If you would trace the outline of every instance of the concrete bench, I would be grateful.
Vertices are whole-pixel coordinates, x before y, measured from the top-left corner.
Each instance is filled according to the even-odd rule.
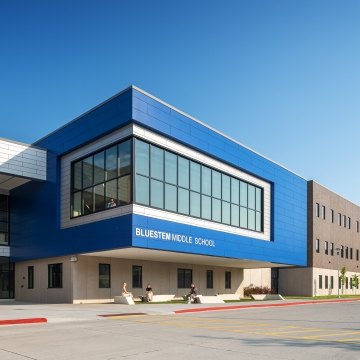
[[[250,297],[254,299],[255,300],[286,300],[279,294],[250,294]]]
[[[123,304],[131,305],[135,305],[135,303],[132,297],[130,296],[114,296],[114,303]]]
[[[217,294],[216,296],[222,299],[223,300],[239,300],[240,298],[240,294]]]
[[[173,294],[161,294],[159,295],[153,295],[152,303],[153,302],[165,302],[173,300],[175,297],[175,295]]]
[[[218,296],[207,296],[199,295],[195,297],[195,302],[202,304],[209,304],[224,303],[223,299],[222,299]]]

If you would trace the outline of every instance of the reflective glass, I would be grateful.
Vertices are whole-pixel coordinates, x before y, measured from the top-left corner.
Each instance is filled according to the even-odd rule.
[[[1,233],[0,231],[0,245],[8,245],[8,234],[6,233]]]
[[[177,157],[176,155],[169,152],[165,151],[165,182],[176,185],[177,183]]]
[[[194,163],[196,162],[191,161],[190,164],[190,189],[194,191],[200,192],[200,188],[201,182],[200,184],[201,176],[201,172],[200,174],[201,168],[200,164]]]
[[[106,150],[105,154],[106,160],[106,180],[110,180],[118,176],[117,163],[118,165],[117,154],[117,146],[114,146]]]
[[[95,211],[101,211],[105,209],[105,184],[100,184],[94,187],[94,197]]]
[[[152,178],[163,181],[164,175],[164,151],[158,147],[152,146],[150,148],[150,158],[151,164],[150,162],[151,176]]]
[[[221,173],[218,172],[214,170],[212,170],[212,196],[220,199],[221,197]]]
[[[226,175],[222,174],[222,200],[224,200],[230,202],[230,177]]]
[[[118,179],[118,194],[119,204],[120,206],[130,204],[132,201],[132,190],[131,192],[132,184],[132,179],[131,175],[126,175]],[[147,188],[148,190],[148,186],[147,184]]]
[[[204,219],[211,220],[211,197],[204,195],[202,195],[201,200],[201,217]]]
[[[83,211],[82,213],[86,215],[89,214],[93,213],[93,188],[90,188],[83,191]]]
[[[140,204],[147,205],[149,205],[149,178],[140,175],[136,175],[136,202]]]
[[[240,208],[240,227],[245,228],[247,228],[248,224],[247,213],[247,208],[241,207]]]
[[[255,230],[255,212],[256,211],[248,209],[248,228],[251,230]]]
[[[177,187],[172,185],[166,184],[165,185],[165,209],[171,211],[176,212],[177,210]]]
[[[189,214],[189,190],[181,189],[183,188],[178,188],[178,212],[184,214]]]
[[[93,157],[91,156],[83,160],[82,172],[83,176],[83,188],[85,188],[93,185]]]
[[[104,182],[105,176],[105,169],[104,152],[100,152],[100,153],[94,155],[94,184],[96,184]]]
[[[72,214],[74,217],[82,215],[82,207],[81,196],[81,192],[78,192],[73,195],[73,214]]]
[[[136,157],[135,159],[136,173],[144,175],[149,176],[149,144],[143,142],[137,139],[136,138],[135,147]]]
[[[151,178],[150,186],[151,184],[150,192],[151,190],[150,196],[151,202],[151,206],[163,209],[164,205],[163,199],[164,191],[164,183],[160,181],[152,179]]]
[[[73,170],[73,190],[81,190],[82,188],[82,161],[77,161],[79,162],[74,163]]]
[[[190,215],[196,217],[200,217],[201,214],[200,209],[200,194],[196,192],[192,192],[191,190],[190,195]]]
[[[231,202],[238,205],[239,203],[239,180],[235,179],[236,178],[231,178]]]
[[[221,222],[221,200],[214,198],[212,198],[212,220],[217,222]]]
[[[119,168],[120,174],[118,175],[122,176],[126,174],[130,174],[132,170],[131,167],[132,155],[132,140],[130,139],[120,144],[119,143],[118,150]],[[146,162],[147,160],[147,164],[148,165],[144,164],[144,168],[143,170],[148,173],[144,173],[144,175],[148,175],[149,159],[148,155],[148,151],[149,147],[145,144],[143,149],[145,153],[141,154],[146,158],[142,158],[142,161]]]
[[[248,187],[248,207],[251,209],[255,209],[255,188],[254,186],[249,184]]]
[[[228,202],[222,201],[222,223],[226,224],[230,224],[230,203]]]
[[[211,169],[207,167],[203,166],[201,168],[202,173],[201,180],[202,184],[202,188],[201,190],[202,194],[211,196]]]
[[[106,208],[112,208],[117,206],[117,186],[118,180],[116,179],[109,181],[106,184],[106,200],[105,198],[106,204]]]
[[[231,207],[231,225],[235,226],[239,226],[239,206],[234,204],[232,204]]]
[[[240,181],[240,205],[246,207],[247,207],[248,202],[247,201],[247,183]]]
[[[255,230],[261,232],[262,230],[262,217],[260,212],[256,212],[256,226]]]
[[[258,188],[256,188],[256,210],[258,211],[262,211],[262,189]]]
[[[182,158],[183,157],[178,157],[178,185],[180,186],[188,189],[189,187],[189,160]]]

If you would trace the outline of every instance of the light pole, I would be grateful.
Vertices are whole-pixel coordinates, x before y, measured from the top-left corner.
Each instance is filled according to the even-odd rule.
[[[337,277],[338,281],[337,292],[337,297],[340,298],[339,292],[340,286],[340,281],[339,270],[340,272],[339,267],[339,258],[341,249],[339,248],[334,249],[336,250],[337,258],[337,273],[338,273]]]

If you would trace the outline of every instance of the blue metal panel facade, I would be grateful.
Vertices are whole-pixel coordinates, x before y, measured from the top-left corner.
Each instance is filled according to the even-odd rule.
[[[16,260],[65,255],[69,254],[113,249],[131,246],[136,247],[264,261],[302,266],[306,265],[307,197],[307,184],[305,180],[257,154],[141,92],[133,87],[124,92],[39,141],[36,145],[46,148],[48,152],[48,181],[44,183],[32,183],[26,184],[12,193],[12,258]],[[136,215],[129,215],[65,229],[60,229],[60,160],[61,156],[123,126],[131,121],[201,152],[271,183],[272,187],[272,232],[271,241],[262,240]],[[142,236],[138,233],[138,229],[155,230],[170,234],[187,235],[187,242],[163,240]],[[211,239],[216,246],[195,244],[195,238]]]

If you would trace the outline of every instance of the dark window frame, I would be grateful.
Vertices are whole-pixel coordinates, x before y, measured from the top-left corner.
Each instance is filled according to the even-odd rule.
[[[28,266],[27,269],[27,288],[30,289],[34,289],[34,266]]]
[[[142,272],[143,274],[142,266],[138,265],[132,265],[132,288],[134,289],[138,288],[139,289],[143,287],[143,279]]]
[[[213,289],[213,270],[207,270],[206,273],[206,288],[209,289]]]
[[[178,268],[177,271],[177,288],[179,289],[190,288],[191,283],[193,283],[193,274],[192,269],[184,268]]]
[[[53,264],[48,264],[48,288],[50,289],[63,288],[63,264],[61,263],[55,263]]]
[[[99,263],[99,288],[111,288],[111,264],[105,263]]]
[[[231,277],[231,271],[225,271],[225,289],[230,289],[232,288],[231,279],[232,275]]]

